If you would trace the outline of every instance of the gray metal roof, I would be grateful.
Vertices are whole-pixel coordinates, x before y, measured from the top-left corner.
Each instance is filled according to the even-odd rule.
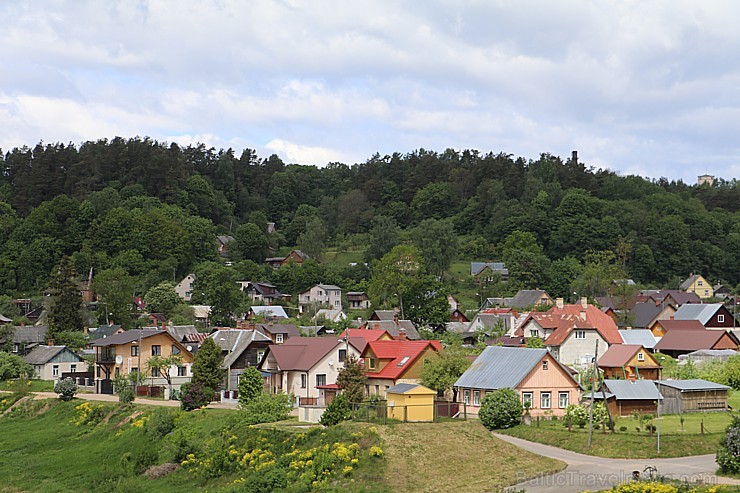
[[[630,330],[618,330],[625,344],[641,345],[647,349],[652,349],[655,345],[657,341],[651,331],[646,329],[634,329]]]
[[[663,309],[663,307],[652,302],[636,303],[631,312],[634,321],[632,327],[645,329],[649,323],[653,321]]]
[[[470,271],[471,275],[476,275],[480,273],[485,267],[489,267],[493,272],[497,272],[503,275],[508,275],[508,270],[503,262],[471,262]]]
[[[712,317],[723,305],[720,303],[716,303],[712,304],[685,304],[679,307],[674,316],[674,320],[699,320],[705,327]]]
[[[261,306],[255,305],[250,308],[254,314],[262,316],[272,316],[285,318],[289,318],[283,307],[279,305],[273,305]]]
[[[65,346],[38,346],[23,358],[26,362],[32,365],[43,365],[49,362],[59,354],[65,351],[67,351],[75,356],[79,362],[84,360],[82,358],[70,350]]]
[[[387,394],[389,392],[400,394],[402,394],[421,386],[418,384],[404,383],[400,383],[386,390]]]
[[[458,387],[486,389],[515,388],[524,378],[542,359],[547,353],[547,349],[521,348],[494,346],[489,346],[481,353],[471,365],[459,378],[453,386]]]
[[[609,392],[615,395],[617,400],[660,400],[663,398],[652,380],[638,380],[634,381],[626,380],[605,380],[604,383]]]
[[[519,290],[513,298],[509,301],[508,306],[512,308],[517,308],[524,309],[536,305],[540,305],[540,301],[546,293],[544,290]]]
[[[717,390],[727,390],[731,387],[701,379],[690,379],[686,380],[661,380],[657,382],[660,385],[664,385],[682,391]]]

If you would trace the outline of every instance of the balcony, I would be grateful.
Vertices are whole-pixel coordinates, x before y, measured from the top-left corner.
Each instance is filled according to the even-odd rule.
[[[107,364],[114,363],[116,358],[116,353],[114,347],[103,347],[99,349],[99,350],[96,356],[96,363]]]

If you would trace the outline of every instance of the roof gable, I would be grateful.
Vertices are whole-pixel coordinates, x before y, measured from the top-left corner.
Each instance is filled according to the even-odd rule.
[[[603,385],[615,396],[617,400],[647,400],[651,401],[662,400],[662,396],[658,390],[654,382],[650,380],[604,380]]]
[[[397,379],[409,368],[413,366],[416,361],[425,351],[430,350],[438,352],[442,349],[439,341],[433,341],[425,340],[421,341],[381,340],[369,341],[363,355],[371,352],[379,359],[386,360],[390,360],[379,372],[366,372],[367,377],[378,378]]]
[[[495,346],[488,346],[484,350],[454,384],[455,387],[477,388],[493,390],[503,388],[516,388],[530,372],[547,354],[547,349],[522,348]]]
[[[674,315],[674,320],[698,320],[705,326],[719,309],[721,309],[723,305],[720,303],[715,303],[711,304],[689,304],[683,305],[678,309]]]
[[[628,365],[633,358],[641,351],[645,356],[644,366],[651,366],[658,367],[660,366],[650,354],[645,349],[642,345],[622,344],[610,346],[602,356],[598,359],[598,366],[604,368],[618,368]]]
[[[269,351],[275,359],[281,371],[288,371],[292,370],[303,371],[308,371],[318,363],[328,354],[335,349],[343,349],[345,342],[338,339],[328,337],[324,338],[313,338],[293,337],[281,344],[275,344],[268,347]],[[365,340],[358,338],[350,338],[347,343],[359,351],[365,346]]]
[[[565,342],[570,334],[575,329],[595,329],[608,344],[621,344],[622,340],[614,320],[598,308],[590,304],[585,307],[580,304],[565,305],[561,308],[555,306],[543,313],[533,313],[529,316],[533,318],[544,328],[554,329],[544,342],[549,346],[558,346]]]

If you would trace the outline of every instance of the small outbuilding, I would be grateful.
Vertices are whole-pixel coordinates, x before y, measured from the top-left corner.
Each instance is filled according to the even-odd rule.
[[[722,411],[728,411],[728,392],[731,387],[700,379],[690,379],[688,380],[665,380],[657,381],[656,384],[664,398],[663,405],[661,411],[666,414],[679,414],[691,412]]]
[[[630,416],[634,412],[655,414],[657,411],[657,402],[663,398],[653,381],[649,380],[605,380],[603,384],[605,392],[607,406],[612,416]],[[600,391],[595,393],[594,397],[597,399],[602,399],[604,394]],[[590,391],[583,394],[584,400],[590,398]]]
[[[401,383],[387,389],[386,394],[389,418],[401,420],[405,422],[411,421],[415,422],[434,421],[434,399],[438,392],[418,384]]]

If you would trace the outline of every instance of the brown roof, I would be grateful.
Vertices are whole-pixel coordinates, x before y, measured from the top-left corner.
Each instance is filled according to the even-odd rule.
[[[703,349],[712,349],[722,338],[726,334],[731,337],[734,343],[738,345],[738,339],[730,332],[719,330],[678,330],[668,331],[656,345],[654,349],[657,351],[666,350],[672,350],[691,351]]]
[[[609,347],[603,355],[598,359],[598,366],[604,368],[618,368],[627,365],[632,358],[640,351],[647,352],[642,345],[624,344],[616,344]],[[661,366],[648,364],[644,367],[653,367],[658,368]]]
[[[666,331],[677,330],[704,330],[705,328],[700,321],[696,320],[660,320],[656,322]]]
[[[298,371],[308,371],[331,351],[339,346],[344,347],[345,342],[335,338],[327,337],[315,338],[291,337],[282,344],[268,345],[269,352],[274,356],[281,371],[297,370]],[[349,337],[349,344],[356,348],[358,351],[362,352],[367,344],[364,339]]]

